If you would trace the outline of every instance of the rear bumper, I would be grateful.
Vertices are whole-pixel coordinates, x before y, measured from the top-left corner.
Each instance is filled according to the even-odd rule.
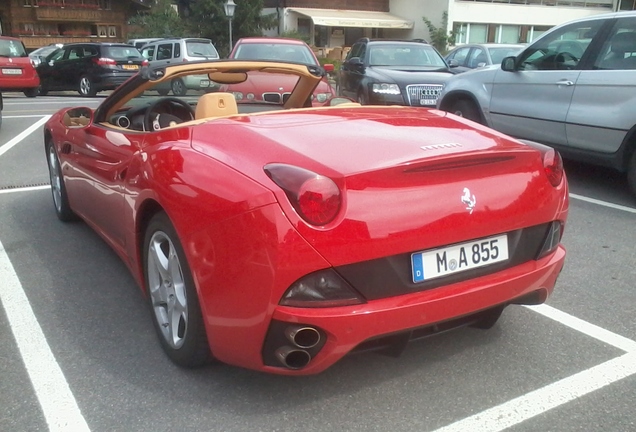
[[[22,91],[34,88],[37,88],[40,84],[40,80],[37,75],[29,76],[21,76],[18,78],[12,77],[8,77],[5,75],[0,75],[0,91]]]
[[[277,321],[316,327],[327,339],[306,367],[297,370],[263,365],[244,365],[271,373],[291,375],[306,375],[321,372],[364,343],[384,336],[417,330],[438,323],[444,323],[454,319],[461,325],[461,318],[499,306],[515,303],[531,303],[543,302],[551,293],[564,263],[565,249],[560,245],[555,252],[541,260],[528,262],[497,273],[463,282],[412,294],[376,300],[362,305],[338,308],[309,309],[278,306],[271,317]]]
[[[94,84],[101,90],[111,90],[116,88],[133,76],[136,72],[130,73],[111,73],[103,74],[99,75],[98,79]]]

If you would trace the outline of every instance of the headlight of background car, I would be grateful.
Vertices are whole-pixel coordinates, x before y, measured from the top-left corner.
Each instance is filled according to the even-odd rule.
[[[239,101],[243,99],[243,93],[241,92],[232,92],[236,100]]]
[[[323,103],[327,101],[331,95],[330,93],[316,93],[315,96],[316,101],[320,103]]]
[[[373,93],[386,94],[397,95],[401,94],[401,92],[397,84],[379,83],[375,84],[373,84],[372,89]]]

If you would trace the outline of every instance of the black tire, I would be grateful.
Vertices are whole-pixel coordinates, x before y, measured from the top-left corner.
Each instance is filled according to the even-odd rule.
[[[478,107],[472,102],[466,99],[460,99],[452,104],[450,108],[447,111],[454,114],[479,123],[483,123]]]
[[[636,149],[632,154],[628,163],[627,170],[627,176],[628,184],[632,194],[636,196]]]
[[[31,88],[26,90],[23,92],[26,97],[29,98],[35,98],[39,93],[39,87],[34,87],[36,88]]]
[[[46,96],[48,93],[48,89],[42,86],[40,86],[38,90],[38,95],[41,96]]]
[[[64,222],[70,222],[78,219],[77,215],[72,210],[70,207],[60,164],[58,156],[55,147],[51,141],[46,144],[47,160],[49,170],[52,195],[55,211],[58,218]]]
[[[97,90],[94,83],[92,81],[87,75],[83,75],[80,79],[78,86],[78,91],[81,96],[86,97],[93,97],[97,94]]]
[[[154,326],[163,349],[169,358],[176,364],[182,367],[192,368],[204,365],[212,359],[206,334],[198,297],[189,266],[176,232],[167,215],[162,212],[157,214],[151,219],[145,232],[143,258],[145,282]],[[168,262],[167,266],[163,267],[162,262]],[[169,261],[167,256],[174,256]]]
[[[173,95],[178,96],[184,96],[187,94],[187,90],[184,83],[181,79],[174,79],[171,84],[171,88]]]

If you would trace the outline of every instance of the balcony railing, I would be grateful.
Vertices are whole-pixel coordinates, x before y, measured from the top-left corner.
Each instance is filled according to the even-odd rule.
[[[65,21],[88,22],[94,22],[99,21],[102,17],[102,11],[97,9],[92,9],[68,7],[40,7],[34,8],[36,19],[40,21]]]
[[[58,43],[64,44],[80,42],[120,42],[121,38],[108,38],[92,36],[86,37],[76,36],[78,37],[68,36],[26,36],[20,35],[19,38],[24,44],[27,49],[30,50],[51,44]]]
[[[613,0],[457,0],[460,1],[468,1],[501,4],[528,5],[551,6],[594,8],[613,8]]]

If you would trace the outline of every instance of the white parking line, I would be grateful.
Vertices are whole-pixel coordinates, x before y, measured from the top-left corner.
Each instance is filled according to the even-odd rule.
[[[15,137],[5,144],[0,147],[0,156],[1,156],[41,126],[52,116],[47,115],[35,123]]]
[[[7,194],[21,192],[35,191],[37,190],[50,189],[50,185],[44,185],[40,186],[36,186],[24,187],[0,190],[0,195],[3,194]]]
[[[552,409],[590,393],[629,376],[636,374],[636,353],[629,353],[578,373],[489,409],[439,429],[433,432],[499,432]]]
[[[534,306],[526,306],[527,308],[556,321],[588,336],[629,353],[636,353],[636,341],[627,338],[580,319],[545,304]]]
[[[570,193],[568,197],[602,206],[619,210],[632,213],[636,213],[636,208],[615,204],[600,200],[579,195]]]
[[[50,348],[1,241],[0,243],[0,299],[5,311],[16,342],[50,431],[66,432],[71,430],[75,432],[90,431],[65,378]]]

